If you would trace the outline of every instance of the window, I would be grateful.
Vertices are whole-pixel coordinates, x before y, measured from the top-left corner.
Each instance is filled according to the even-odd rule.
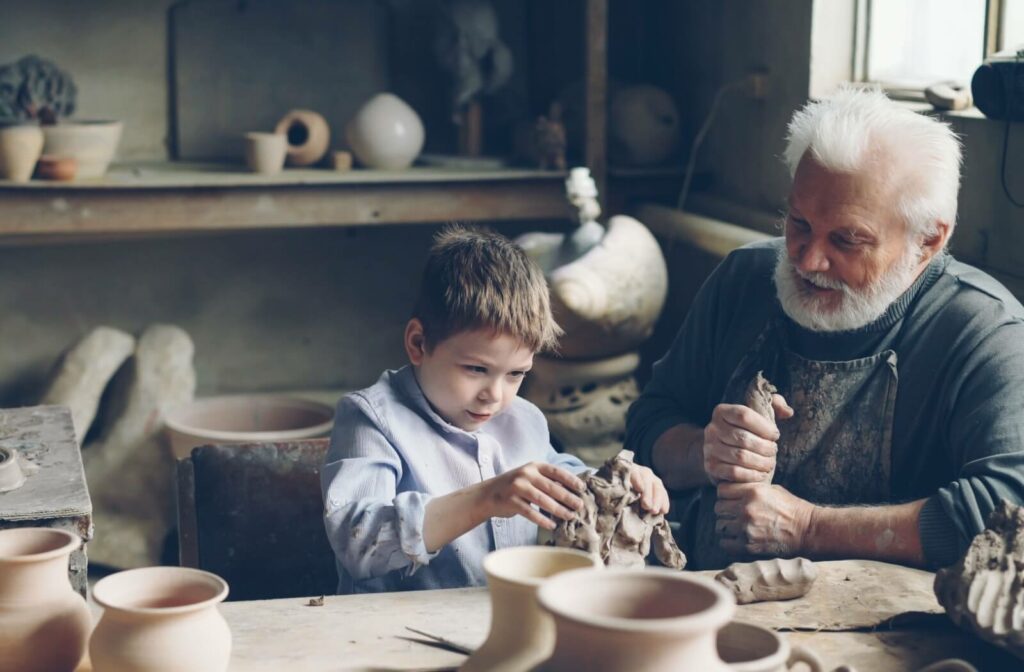
[[[950,80],[969,82],[975,70],[987,56],[997,51],[1024,46],[1024,0],[862,0],[858,5],[858,59],[860,79],[881,84],[889,89],[918,90],[936,82]]]

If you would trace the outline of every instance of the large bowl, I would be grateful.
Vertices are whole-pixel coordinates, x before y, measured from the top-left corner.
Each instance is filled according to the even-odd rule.
[[[68,121],[53,125],[42,125],[44,140],[43,154],[56,157],[67,157],[74,158],[77,166],[76,178],[94,178],[103,176],[114,157],[122,133],[123,123],[119,121]]]
[[[198,399],[170,409],[165,413],[165,426],[175,459],[187,458],[194,447],[202,445],[286,441],[326,436],[333,426],[333,408],[322,403],[284,395],[235,395]]]

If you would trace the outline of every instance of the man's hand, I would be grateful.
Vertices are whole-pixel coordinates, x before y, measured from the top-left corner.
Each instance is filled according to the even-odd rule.
[[[744,405],[730,404],[720,404],[713,410],[711,422],[704,429],[703,467],[713,485],[723,482],[736,483],[761,483],[774,471],[778,447],[776,442],[780,435],[778,429],[771,421]],[[794,412],[780,395],[773,395],[773,405],[778,419],[788,419]]]
[[[653,514],[665,514],[669,512],[670,501],[667,491],[661,479],[648,467],[634,464],[631,469],[629,479],[633,488],[641,494],[641,507]]]
[[[732,554],[768,555],[786,557],[803,553],[808,536],[814,505],[792,494],[781,486],[756,483],[725,483],[718,486],[718,499],[715,507],[716,519],[716,529],[722,549]]]
[[[575,493],[582,492],[585,486],[583,481],[564,469],[546,463],[532,462],[481,483],[479,503],[488,517],[509,517],[519,514],[548,530],[556,528],[556,523],[532,507],[534,505],[558,518],[570,520],[575,516],[575,512],[583,506],[583,502]]]

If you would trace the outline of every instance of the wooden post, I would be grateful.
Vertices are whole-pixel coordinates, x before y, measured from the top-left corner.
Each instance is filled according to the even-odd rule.
[[[586,0],[585,43],[585,147],[584,158],[597,187],[602,206],[606,203],[607,147],[607,46],[608,0]]]
[[[466,156],[480,156],[482,152],[482,106],[478,100],[473,100],[466,105],[459,131],[459,154]]]

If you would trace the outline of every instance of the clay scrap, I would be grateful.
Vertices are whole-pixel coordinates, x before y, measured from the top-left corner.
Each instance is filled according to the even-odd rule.
[[[745,404],[760,415],[774,422],[775,418],[774,409],[772,403],[772,395],[778,391],[776,387],[769,382],[763,375],[763,371],[759,371],[751,381],[746,390],[745,395]]]
[[[643,567],[653,544],[656,557],[664,566],[680,570],[685,567],[686,558],[675,542],[667,522],[662,514],[655,515],[643,510],[640,502],[641,493],[633,488],[629,481],[629,474],[633,464],[633,452],[624,450],[603,464],[600,469],[582,476],[587,488],[581,495],[585,505],[571,521],[560,521],[554,532],[552,544],[556,546],[574,548],[598,555],[607,566],[626,567]]]
[[[985,529],[973,539],[964,556],[956,565],[938,570],[935,578],[934,589],[936,597],[954,623],[988,641],[1006,648],[1016,656],[1024,659],[1024,507],[1012,505],[1004,500],[990,515]]]
[[[804,596],[810,589],[817,578],[818,572],[813,562],[804,558],[776,558],[745,563],[734,563],[713,577],[732,591],[738,604],[748,604],[757,602],[790,600]]]

